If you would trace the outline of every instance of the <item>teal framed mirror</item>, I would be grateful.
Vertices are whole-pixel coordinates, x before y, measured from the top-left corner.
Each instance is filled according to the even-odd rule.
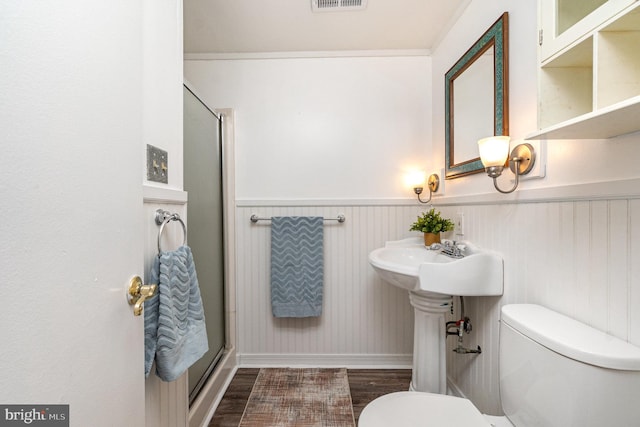
[[[508,13],[505,12],[467,51],[451,68],[445,75],[445,179],[452,179],[479,172],[484,169],[478,154],[477,141],[482,138],[493,135],[508,135],[509,128],[508,121]]]

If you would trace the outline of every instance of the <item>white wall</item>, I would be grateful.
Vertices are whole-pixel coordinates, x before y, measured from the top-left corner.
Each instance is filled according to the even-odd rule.
[[[142,3],[144,8],[143,33],[143,62],[144,76],[141,89],[144,100],[142,119],[143,136],[141,146],[143,163],[141,167],[144,190],[144,237],[145,283],[148,283],[151,265],[157,253],[157,239],[158,227],[154,221],[155,210],[159,208],[178,213],[186,220],[186,205],[187,195],[183,191],[183,130],[182,85],[183,81],[182,60],[182,0],[146,0]],[[170,427],[186,426],[188,422],[188,383],[186,373],[174,382],[164,383],[153,372],[145,382],[145,420],[147,426]],[[169,171],[167,184],[151,182],[146,179],[146,147],[147,143],[167,151]],[[165,228],[166,237],[163,248],[176,248],[182,241],[182,230],[173,223]]]
[[[378,282],[366,262],[367,252],[404,232],[406,220],[390,220],[396,208],[384,207],[376,210],[362,200],[403,200],[408,194],[403,179],[407,168],[425,166],[430,148],[431,121],[430,116],[430,59],[426,57],[359,57],[243,60],[185,61],[185,76],[207,103],[214,107],[234,107],[235,115],[237,258],[238,352],[242,365],[284,363],[408,365],[410,359],[413,324],[407,296]],[[348,215],[347,223],[327,228],[325,315],[309,320],[273,319],[270,313],[268,286],[269,224],[250,224],[251,213],[269,216],[274,213],[336,216],[339,210]],[[329,198],[336,204],[326,206]]]
[[[144,0],[145,14],[143,23],[144,37],[144,53],[143,57],[144,77],[142,84],[143,95],[146,100],[142,118],[143,130],[143,163],[141,167],[144,185],[179,190],[183,189],[183,157],[182,142],[183,134],[182,121],[183,111],[182,107],[183,59],[182,34],[182,0]],[[168,152],[169,171],[167,184],[153,182],[146,179],[146,147],[147,143]]]
[[[362,199],[407,197],[402,175],[406,169],[425,165],[431,145],[431,84],[430,59],[426,57],[358,58],[324,58],[192,61],[185,61],[185,76],[210,105],[234,108],[236,117],[237,200]]]
[[[241,206],[237,211],[238,278],[237,283],[239,350],[241,365],[300,364],[346,366],[410,366],[413,335],[413,315],[406,292],[381,282],[366,261],[367,253],[387,242],[407,233],[405,225],[418,213],[418,206],[312,206]],[[270,294],[270,222],[264,221],[253,224],[248,220],[253,212],[265,217],[285,215],[318,215],[330,218],[342,213],[346,218],[345,223],[327,222],[324,228],[324,260],[325,264],[323,314],[316,318],[297,319],[275,318],[271,315]]]

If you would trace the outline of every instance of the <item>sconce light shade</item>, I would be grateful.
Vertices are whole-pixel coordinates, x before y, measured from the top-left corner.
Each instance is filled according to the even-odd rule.
[[[493,179],[495,189],[502,193],[511,193],[516,189],[519,183],[519,176],[528,174],[531,171],[535,163],[536,154],[533,146],[527,143],[518,144],[509,155],[509,146],[510,138],[507,136],[492,136],[478,141],[479,153],[487,175]],[[503,190],[498,186],[497,179],[502,173],[507,157],[509,157],[511,171],[515,174],[515,182],[511,189]]]
[[[478,142],[480,157],[485,168],[494,167],[504,167],[506,161],[509,154],[509,148],[510,136],[494,136],[481,139]]]
[[[417,171],[416,170],[412,170],[405,175],[405,181],[406,185],[412,188],[419,187],[424,187],[426,180],[426,172],[421,170]]]

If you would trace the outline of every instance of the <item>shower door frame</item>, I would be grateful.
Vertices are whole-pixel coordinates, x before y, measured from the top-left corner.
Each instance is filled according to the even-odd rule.
[[[235,256],[235,220],[236,210],[235,191],[234,126],[234,111],[230,108],[211,109],[190,82],[184,81],[184,87],[196,97],[209,110],[222,119],[221,139],[222,159],[223,240],[224,250],[224,299],[225,343],[222,353],[214,359],[212,371],[208,370],[205,374],[206,379],[195,396],[189,401],[189,426],[196,426],[203,425],[213,414],[216,402],[220,401],[228,384],[237,369],[236,342],[236,321],[235,316],[236,292],[235,279],[236,275]]]

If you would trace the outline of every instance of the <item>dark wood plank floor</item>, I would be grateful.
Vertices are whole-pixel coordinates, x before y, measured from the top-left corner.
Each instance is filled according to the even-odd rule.
[[[354,414],[356,421],[365,406],[377,397],[396,391],[405,391],[409,389],[411,378],[411,369],[385,369],[381,370],[365,369],[348,369],[348,375]],[[208,427],[238,427],[253,386],[260,369],[238,369],[215,412],[215,413]]]

